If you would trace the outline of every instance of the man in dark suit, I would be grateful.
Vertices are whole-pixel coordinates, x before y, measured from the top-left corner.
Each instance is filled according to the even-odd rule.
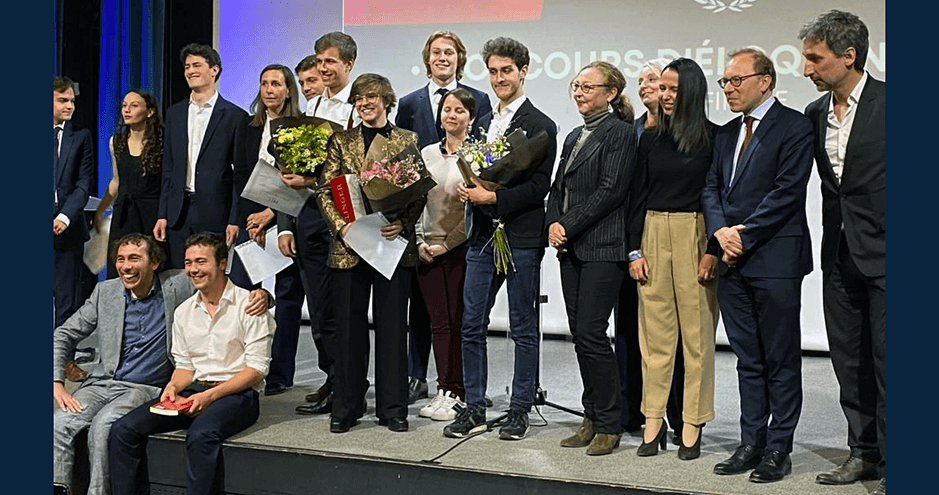
[[[821,256],[823,275],[823,306],[832,362],[840,387],[840,400],[848,425],[849,458],[839,467],[818,475],[816,482],[823,484],[847,484],[862,479],[881,478],[880,493],[885,493],[885,306],[886,279],[885,226],[885,84],[864,72],[868,46],[868,29],[855,14],[833,10],[818,17],[804,26],[798,36],[803,40],[804,72],[824,95],[807,107],[806,114],[815,127],[815,157],[821,182],[823,205],[823,232]]]
[[[332,392],[335,380],[337,355],[339,350],[336,332],[337,325],[332,302],[332,274],[327,264],[332,235],[316,201],[312,194],[295,219],[283,213],[278,215],[279,248],[285,255],[295,256],[305,277],[308,307],[314,343],[317,350],[317,365],[327,376],[323,384],[305,397],[306,402],[295,409],[298,414],[323,414],[332,412]],[[362,120],[349,101],[351,87],[349,76],[357,57],[357,44],[351,36],[340,32],[331,32],[323,35],[314,42],[315,60],[324,88],[323,92],[307,101],[306,114],[335,122],[347,130]],[[282,174],[281,178],[288,187],[317,189],[319,177],[294,174]]]
[[[54,325],[58,327],[77,310],[81,302],[80,281],[83,259],[83,245],[89,238],[87,223],[83,213],[92,185],[94,170],[92,137],[87,129],[76,130],[70,122],[74,111],[75,93],[73,81],[66,77],[54,76],[54,275]],[[67,377],[71,380],[80,381],[86,377],[85,372],[70,360],[65,365]]]
[[[467,59],[467,51],[459,36],[449,31],[435,31],[428,38],[422,51],[423,62],[430,82],[400,99],[395,124],[399,127],[417,132],[418,138],[418,147],[423,148],[432,143],[440,142],[446,134],[440,125],[439,106],[443,96],[449,91],[458,88],[464,88],[471,93],[476,104],[476,117],[470,125],[470,135],[476,127],[480,117],[492,113],[488,94],[460,83]],[[411,300],[409,307],[409,345],[408,362],[409,384],[409,404],[427,396],[426,376],[431,344],[430,320],[416,277],[412,277]]]
[[[733,52],[719,82],[731,111],[744,114],[721,127],[715,137],[713,158],[701,199],[709,235],[720,241],[723,260],[718,299],[728,339],[736,355],[741,409],[741,444],[730,458],[715,465],[715,474],[738,474],[754,469],[749,478],[753,482],[776,482],[791,472],[790,454],[802,404],[800,323],[802,280],[812,269],[811,243],[805,214],[806,188],[811,171],[813,138],[811,124],[803,114],[782,105],[772,96],[776,78],[772,61],[759,49],[744,49]]]
[[[556,155],[557,124],[534,106],[524,93],[523,86],[530,59],[528,48],[514,39],[499,37],[486,42],[481,53],[489,71],[491,85],[499,100],[497,110],[480,120],[482,137],[491,142],[521,128],[530,139],[542,132],[548,133],[548,147],[542,159],[520,174],[506,187],[495,192],[486,190],[476,179],[470,187],[462,185],[457,188],[462,201],[472,203],[469,210],[467,266],[464,287],[464,312],[462,326],[462,346],[467,407],[460,412],[455,421],[445,428],[444,434],[453,437],[464,437],[486,429],[485,394],[487,386],[487,362],[486,339],[490,312],[498,289],[507,279],[511,334],[515,344],[515,359],[511,401],[507,420],[500,431],[500,439],[517,440],[525,437],[530,429],[528,415],[535,398],[539,343],[536,305],[539,293],[540,265],[547,239],[542,227],[545,215],[544,204]],[[514,264],[506,273],[497,273],[494,264],[492,240],[497,222],[503,225]]]
[[[164,158],[158,216],[153,233],[157,241],[167,241],[169,251],[167,266],[171,268],[183,268],[185,238],[195,233],[206,231],[224,234],[228,244],[234,243],[238,233],[238,203],[240,194],[234,179],[235,134],[238,127],[245,125],[247,115],[244,110],[221,97],[215,87],[222,69],[220,56],[212,47],[193,43],[181,49],[180,59],[184,66],[184,74],[192,92],[188,99],[179,102],[167,109],[164,136]],[[251,169],[239,173],[250,176]]]

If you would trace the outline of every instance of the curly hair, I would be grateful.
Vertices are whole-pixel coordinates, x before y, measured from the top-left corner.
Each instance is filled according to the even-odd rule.
[[[148,110],[152,110],[153,114],[145,120],[144,144],[140,159],[141,163],[140,171],[142,176],[150,174],[158,174],[162,172],[163,152],[163,135],[164,125],[160,113],[159,105],[155,97],[150,93],[141,89],[131,89],[128,93],[135,93],[143,99]],[[123,122],[123,118],[119,115],[117,129],[114,134],[113,142],[115,158],[119,158],[125,154],[129,154],[127,141],[131,129]]]

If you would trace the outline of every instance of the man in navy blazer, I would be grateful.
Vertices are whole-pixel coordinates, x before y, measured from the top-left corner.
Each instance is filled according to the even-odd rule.
[[[430,79],[429,83],[399,99],[395,126],[414,131],[418,134],[418,144],[421,149],[429,144],[438,142],[444,138],[445,133],[441,127],[438,114],[440,101],[446,92],[458,88],[464,88],[472,94],[476,104],[476,116],[470,127],[471,135],[478,129],[480,118],[491,113],[492,109],[488,95],[484,92],[460,83],[467,59],[467,51],[462,41],[456,34],[449,31],[435,31],[428,39],[422,51],[422,56],[426,71],[426,76]]]
[[[467,265],[464,287],[464,314],[461,328],[466,408],[443,431],[449,437],[464,437],[486,429],[485,394],[488,380],[486,341],[490,313],[497,290],[507,281],[510,329],[515,346],[514,373],[508,419],[500,431],[500,438],[507,440],[522,440],[530,430],[528,415],[535,400],[539,345],[536,305],[538,300],[541,262],[548,239],[543,226],[545,214],[544,199],[548,192],[557,150],[557,125],[527,99],[523,87],[530,59],[528,48],[512,38],[499,37],[485,42],[482,52],[489,74],[491,86],[499,99],[498,108],[481,119],[481,137],[491,142],[521,128],[530,139],[545,131],[549,139],[543,158],[498,191],[488,191],[474,178],[474,185],[457,187],[460,198],[471,205],[469,209]],[[502,222],[515,264],[504,273],[498,273],[494,267],[492,240],[496,222]]]
[[[479,117],[492,113],[489,97],[483,92],[460,83],[467,59],[467,51],[462,41],[455,33],[448,31],[435,31],[428,38],[422,51],[423,62],[430,82],[403,97],[399,101],[395,124],[399,127],[417,132],[419,149],[441,141],[446,135],[440,125],[439,110],[443,95],[456,88],[464,88],[471,93],[476,104],[475,119],[471,122],[469,135],[477,128]],[[430,324],[424,301],[416,277],[412,277],[411,302],[409,306],[409,349],[408,354],[409,404],[427,395],[426,377],[431,344]]]
[[[76,130],[70,121],[74,111],[75,93],[73,81],[66,77],[54,76],[54,275],[54,326],[59,326],[78,309],[81,299],[79,286],[83,259],[83,245],[89,238],[87,223],[83,213],[92,185],[94,169],[92,136],[87,129]],[[70,361],[66,366],[70,379],[84,379],[85,373]]]
[[[158,216],[153,232],[155,238],[168,244],[168,268],[179,268],[183,266],[185,240],[191,234],[205,231],[223,233],[229,245],[234,242],[238,233],[238,203],[241,190],[237,190],[233,169],[238,165],[234,159],[236,128],[245,125],[247,114],[244,110],[221,97],[214,88],[222,69],[220,56],[212,47],[193,43],[181,49],[180,59],[184,66],[184,75],[192,91],[190,97],[170,107],[166,113],[164,136],[164,158]],[[250,169],[239,173],[250,177]]]
[[[811,172],[813,137],[811,123],[799,112],[784,106],[772,96],[776,78],[772,62],[761,50],[749,48],[732,52],[720,83],[731,111],[744,114],[721,127],[715,137],[713,159],[701,200],[708,232],[720,242],[723,260],[718,299],[728,339],[736,355],[741,409],[741,444],[730,458],[715,465],[715,474],[738,474],[754,469],[749,478],[753,482],[776,482],[791,472],[790,454],[802,404],[800,320],[802,279],[812,270],[811,242],[805,213],[807,183]]]
[[[864,71],[869,42],[867,28],[855,14],[833,10],[819,16],[804,26],[798,37],[803,39],[804,73],[824,95],[806,107],[806,114],[815,127],[815,157],[821,182],[823,232],[821,258],[823,277],[823,307],[832,363],[840,388],[840,402],[847,420],[850,455],[842,465],[817,477],[820,484],[848,484],[861,479],[882,478],[874,493],[885,493],[885,411],[886,227],[885,84]]]

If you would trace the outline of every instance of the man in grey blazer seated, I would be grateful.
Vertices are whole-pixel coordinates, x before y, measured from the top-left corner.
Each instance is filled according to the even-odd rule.
[[[76,436],[87,427],[90,471],[88,495],[109,494],[108,440],[111,424],[123,415],[149,400],[157,398],[174,370],[170,352],[173,317],[175,308],[194,293],[194,288],[183,270],[171,270],[156,274],[166,256],[150,235],[130,234],[117,241],[115,259],[119,278],[99,283],[87,301],[68,319],[54,331],[54,398],[59,407],[54,413],[54,484],[56,493],[67,493],[72,481]],[[90,372],[87,380],[73,393],[67,392],[63,368],[68,352],[96,330],[101,360]],[[252,291],[246,314],[263,315],[272,304],[265,290]]]

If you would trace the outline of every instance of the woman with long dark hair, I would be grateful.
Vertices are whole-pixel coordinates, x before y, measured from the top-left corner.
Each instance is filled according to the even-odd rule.
[[[549,194],[545,222],[549,244],[556,249],[560,263],[561,285],[583,385],[584,421],[574,435],[561,441],[561,447],[587,447],[587,455],[608,455],[619,445],[621,433],[618,373],[616,359],[607,334],[608,318],[618,299],[618,290],[627,271],[627,193],[636,162],[636,137],[632,122],[633,111],[624,95],[625,78],[619,69],[606,62],[594,62],[583,68],[571,83],[572,96],[585,124],[572,130],[565,140],[557,173]]]
[[[95,214],[94,226],[100,233],[104,211],[114,202],[109,233],[109,241],[119,239],[129,233],[152,233],[156,221],[161,185],[163,153],[163,124],[157,100],[153,95],[140,89],[132,89],[125,95],[121,109],[120,123],[109,142],[112,159],[112,178]],[[107,279],[119,276],[109,252],[107,267]]]
[[[708,244],[700,200],[711,158],[714,126],[706,117],[707,83],[702,69],[691,59],[679,58],[666,65],[659,80],[660,96],[657,125],[653,131],[647,130],[640,139],[638,165],[631,192],[629,275],[639,282],[640,347],[643,360],[643,392],[642,411],[646,419],[643,441],[637,452],[641,456],[650,456],[665,448],[665,416],[679,334],[681,338],[685,369],[681,441],[678,457],[684,460],[697,458],[700,454],[701,428],[714,417],[714,339],[717,317],[715,272],[717,267],[716,246]]]

